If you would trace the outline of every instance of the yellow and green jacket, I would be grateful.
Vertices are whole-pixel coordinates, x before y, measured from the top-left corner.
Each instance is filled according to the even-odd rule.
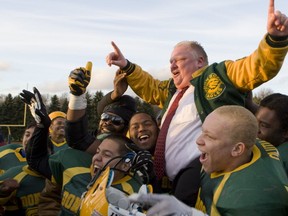
[[[280,70],[288,49],[288,39],[279,41],[275,41],[267,34],[261,41],[257,49],[251,55],[235,61],[227,60],[219,63],[215,63],[195,71],[192,75],[190,83],[195,87],[194,93],[196,106],[202,122],[211,111],[223,105],[245,105],[245,99],[246,93],[252,90],[276,76]],[[165,112],[172,97],[176,90],[173,79],[162,81],[153,78],[150,74],[146,72],[138,65],[128,62],[128,65],[122,70],[128,74],[127,79],[129,85],[135,93],[147,103],[158,105]]]

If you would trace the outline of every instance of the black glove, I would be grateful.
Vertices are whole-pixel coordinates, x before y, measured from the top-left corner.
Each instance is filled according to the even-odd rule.
[[[91,77],[92,63],[87,61],[86,68],[83,67],[77,68],[70,72],[70,74],[68,80],[70,91],[73,95],[78,96],[79,96],[85,93],[86,92],[86,88],[88,85],[90,81]]]
[[[22,91],[22,93],[20,93],[20,97],[23,102],[27,104],[33,117],[37,123],[38,126],[41,127],[49,127],[51,123],[51,121],[47,113],[46,108],[42,100],[41,94],[40,93],[36,87],[33,87],[33,89],[34,95],[32,92],[25,90]]]
[[[135,154],[135,157],[134,155],[131,165],[132,163],[131,169],[136,170],[141,169],[139,168],[143,169],[143,168],[147,170],[148,171],[150,171],[150,169],[153,169],[153,161],[152,156],[150,152],[146,150],[143,150],[136,145],[135,143],[131,142],[129,143],[127,143],[126,146],[127,148],[133,150]]]
[[[137,152],[135,157],[134,158],[133,162],[132,160],[132,165],[133,169],[137,170],[138,169],[143,168],[147,170],[148,171],[153,168],[153,163],[152,156],[150,152],[146,150],[142,150],[138,152]]]
[[[151,179],[153,179],[155,175],[154,172],[153,165],[153,161],[152,156],[150,152],[146,150],[140,150],[142,151],[138,151],[132,162],[131,171],[136,172],[142,177],[143,183],[147,184],[148,183],[149,183]]]

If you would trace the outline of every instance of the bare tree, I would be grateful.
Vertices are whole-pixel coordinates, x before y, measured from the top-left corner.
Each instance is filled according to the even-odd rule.
[[[274,93],[272,89],[268,88],[261,88],[259,92],[255,93],[253,97],[253,101],[257,104],[259,104],[261,100],[267,96],[272,94]]]

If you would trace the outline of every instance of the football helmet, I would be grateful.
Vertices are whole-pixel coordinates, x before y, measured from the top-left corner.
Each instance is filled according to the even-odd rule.
[[[98,176],[96,180],[93,184],[90,184],[90,188],[82,195],[82,200],[79,212],[81,216],[89,216],[87,215],[96,216],[105,216],[109,215],[126,216],[145,216],[146,214],[142,212],[141,208],[138,204],[130,202],[127,195],[123,192],[111,186],[114,176],[114,171],[107,166]],[[148,187],[146,185],[142,185],[138,193],[146,193],[150,192]]]

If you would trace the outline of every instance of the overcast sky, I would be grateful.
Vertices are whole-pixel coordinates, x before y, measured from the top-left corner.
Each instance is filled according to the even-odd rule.
[[[228,59],[235,60],[243,57],[253,52],[266,32],[267,11],[269,0],[180,0],[176,1],[162,0],[125,0],[121,1],[113,0],[1,0],[0,19],[0,95],[11,93],[15,96],[25,89],[31,90],[34,85],[44,94],[62,94],[69,91],[67,81],[70,71],[79,66],[84,66],[88,60],[93,62],[92,79],[88,89],[91,93],[97,90],[110,91],[113,87],[113,79],[116,67],[108,67],[105,62],[106,55],[113,51],[110,41],[115,41],[127,59],[139,65],[159,79],[166,79],[170,77],[169,64],[170,55],[174,45],[178,42],[184,40],[196,40],[202,44],[208,54],[210,63],[217,62]],[[288,66],[287,58],[280,72],[273,80],[255,89],[256,93],[263,88],[269,88],[275,92],[288,93]],[[275,0],[275,7],[288,15],[287,0]]]

